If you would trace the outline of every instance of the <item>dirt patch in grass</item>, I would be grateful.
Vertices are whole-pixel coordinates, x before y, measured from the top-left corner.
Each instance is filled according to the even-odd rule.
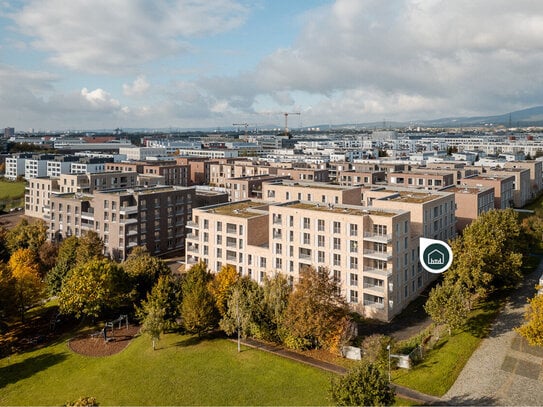
[[[115,329],[113,333],[108,330],[108,340],[106,341],[100,331],[80,335],[71,339],[68,343],[69,348],[73,351],[80,354],[88,356],[109,356],[119,352],[126,348],[132,339],[138,335],[139,335],[140,327],[136,325],[128,325],[128,327],[122,327],[119,329]]]

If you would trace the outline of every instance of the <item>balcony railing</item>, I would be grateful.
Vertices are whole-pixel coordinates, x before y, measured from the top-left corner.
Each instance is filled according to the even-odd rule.
[[[366,249],[363,253],[364,257],[386,261],[388,261],[392,259],[392,253]]]
[[[377,302],[365,300],[364,302],[364,306],[371,307],[376,309],[380,309],[380,310],[384,309],[384,303]]]
[[[136,206],[123,206],[119,208],[119,211],[122,216],[123,215],[133,214],[138,212],[138,207]]]
[[[391,275],[392,274],[392,270],[390,269],[382,269],[370,267],[365,267],[364,266],[363,273],[367,273],[377,275],[381,277],[387,277]]]
[[[365,232],[364,235],[364,239],[368,241],[376,242],[381,243],[388,243],[392,241],[392,234],[381,234],[370,232]]]

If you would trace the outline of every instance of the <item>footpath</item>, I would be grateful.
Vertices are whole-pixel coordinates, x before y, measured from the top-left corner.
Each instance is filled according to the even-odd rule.
[[[536,284],[543,271],[543,259],[536,270],[525,278],[523,282],[516,291],[512,293],[505,308],[497,317],[489,336],[483,340],[478,348],[473,354],[454,384],[442,398],[429,395],[392,383],[399,397],[410,399],[422,405],[508,405],[512,406],[543,405],[543,348],[530,346],[514,331],[514,327],[521,326],[527,298],[534,297]],[[248,347],[255,348],[337,374],[347,373],[345,368],[285,349],[279,346],[267,344],[251,339],[243,339],[242,344]]]

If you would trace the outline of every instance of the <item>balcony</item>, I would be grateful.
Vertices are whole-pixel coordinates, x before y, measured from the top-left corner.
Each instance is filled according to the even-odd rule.
[[[366,249],[363,254],[364,256],[365,257],[384,261],[388,261],[392,259],[392,253]]]
[[[369,267],[364,267],[363,272],[365,274],[371,274],[375,275],[379,277],[388,277],[392,275],[392,270],[390,269],[381,269]]]
[[[187,240],[197,240],[199,239],[199,235],[197,234],[191,233],[186,236]]]
[[[94,213],[92,212],[81,212],[81,219],[85,219],[87,220],[94,221]]]
[[[365,232],[364,235],[364,240],[369,241],[386,244],[391,242],[392,240],[392,234],[380,234],[369,232]]]
[[[119,223],[126,225],[130,224],[134,224],[138,223],[138,219],[136,218],[123,218],[125,219],[120,219]]]
[[[379,285],[367,283],[364,283],[363,286],[364,290],[365,290],[368,292],[374,293],[378,295],[384,295],[385,292],[384,285]]]
[[[119,208],[119,213],[122,215],[137,214],[138,212],[138,207],[136,206],[124,206]]]
[[[197,223],[193,221],[190,221],[186,223],[187,227],[194,229],[192,230],[199,229],[199,227],[198,223]]]
[[[366,300],[364,300],[364,306],[374,308],[380,310],[384,310],[384,303],[377,302]]]
[[[138,228],[129,228],[131,229],[126,229],[126,236],[131,236],[138,235],[139,233],[137,229]]]
[[[198,247],[197,245],[189,244],[186,247],[186,251],[189,252],[194,253],[198,253]]]
[[[299,253],[299,258],[302,259],[307,260],[311,260],[311,254],[301,253]]]

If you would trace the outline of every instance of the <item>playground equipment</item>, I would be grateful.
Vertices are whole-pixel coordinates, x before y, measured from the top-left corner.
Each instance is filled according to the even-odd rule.
[[[95,333],[91,335],[92,337],[103,336],[105,342],[107,342],[114,339],[112,337],[108,337],[108,329],[112,330],[111,331],[111,335],[113,335],[116,323],[118,323],[118,329],[121,329],[124,320],[126,330],[128,328],[129,324],[127,315],[120,315],[118,318],[112,321],[106,322],[104,327],[102,330]]]

